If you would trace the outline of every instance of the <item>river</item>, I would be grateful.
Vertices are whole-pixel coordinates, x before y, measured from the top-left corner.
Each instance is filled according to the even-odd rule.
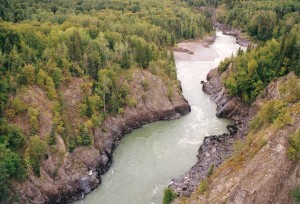
[[[180,53],[175,51],[175,58],[178,78],[182,84],[183,94],[191,106],[191,113],[178,119],[171,121],[159,121],[142,127],[125,136],[115,151],[113,164],[109,171],[102,178],[102,184],[82,201],[77,201],[81,204],[161,204],[162,200],[164,188],[167,186],[171,179],[179,176],[189,169],[196,161],[197,151],[201,144],[205,136],[227,132],[226,125],[230,122],[216,117],[216,105],[210,100],[208,95],[204,94],[200,82],[205,79],[209,70],[217,66],[222,59],[229,57],[236,52],[239,47],[235,42],[235,37],[224,35],[217,30],[217,37],[214,43],[206,47],[203,43],[183,43],[179,45],[190,50],[195,54]]]

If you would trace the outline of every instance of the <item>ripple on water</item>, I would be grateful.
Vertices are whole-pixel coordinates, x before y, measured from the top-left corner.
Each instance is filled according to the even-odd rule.
[[[192,106],[192,112],[188,115],[172,121],[164,121],[146,125],[141,128],[136,130],[124,137],[114,154],[114,161],[112,167],[103,178],[103,182],[100,187],[90,194],[82,201],[77,202],[83,204],[151,204],[161,204],[164,188],[169,183],[171,178],[177,177],[189,169],[196,161],[196,155],[204,137],[213,134],[220,134],[227,131],[225,126],[230,122],[216,118],[215,104],[209,98],[209,97],[201,92],[201,88],[200,81],[205,79],[209,70],[217,66],[220,60],[226,57],[230,57],[233,51],[236,51],[240,47],[235,44],[235,38],[217,33],[218,37],[214,43],[208,47],[204,47],[199,44],[193,44],[191,48],[195,54],[189,55],[182,53],[175,53],[177,73],[178,79],[182,82],[183,94]],[[215,61],[198,61],[210,59]]]
[[[196,140],[193,141],[187,138],[183,138],[179,140],[178,144],[183,145],[197,145],[197,146],[202,143],[202,141]]]

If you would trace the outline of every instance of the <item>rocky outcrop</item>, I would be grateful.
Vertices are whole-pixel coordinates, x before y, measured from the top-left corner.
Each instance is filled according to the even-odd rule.
[[[203,83],[203,85],[202,89],[205,93],[210,95],[211,100],[215,102],[217,106],[217,114],[216,112],[217,117],[221,117],[230,119],[234,120],[235,124],[237,125],[239,130],[243,130],[246,128],[242,124],[246,121],[248,120],[249,111],[249,107],[238,97],[233,97],[228,93],[226,89],[221,82],[221,80],[222,76],[227,73],[220,73],[217,68],[211,70],[210,71],[207,76],[207,81]]]
[[[173,179],[170,186],[181,196],[192,196],[184,203],[199,203],[204,204],[217,203],[230,203],[234,204],[241,203],[258,203],[262,204],[275,203],[294,203],[290,195],[290,191],[298,185],[300,176],[299,162],[290,160],[287,156],[289,149],[289,137],[296,131],[300,124],[299,110],[292,107],[299,107],[299,102],[290,103],[289,107],[294,111],[292,115],[292,122],[285,126],[280,128],[272,125],[262,131],[252,132],[249,138],[247,125],[252,118],[256,115],[259,108],[262,104],[271,100],[276,100],[285,98],[288,93],[280,94],[280,87],[290,79],[296,76],[292,73],[285,77],[273,81],[268,86],[252,105],[248,107],[238,98],[229,96],[225,88],[221,85],[220,80],[223,76],[215,69],[210,71],[207,77],[208,81],[203,83],[203,90],[207,93],[211,95],[211,99],[217,103],[217,115],[221,117],[232,118],[235,122],[236,128],[229,127],[231,134],[205,137],[204,141],[199,150],[198,161],[185,175],[178,179]],[[201,180],[207,177],[207,173],[212,165],[219,166],[215,172],[209,179],[209,184],[204,195],[197,194],[195,190]],[[233,145],[238,139],[245,140],[247,149],[233,155]],[[300,82],[298,78],[298,86],[300,86]]]
[[[136,128],[138,128],[145,124],[160,120],[172,120],[190,112],[190,106],[181,93],[180,87],[174,84],[172,91],[170,95],[170,85],[167,87],[165,83],[158,77],[146,71],[136,70],[132,73],[129,85],[130,89],[129,98],[135,99],[133,105],[125,107],[124,112],[115,116],[111,116],[107,117],[100,127],[94,130],[93,146],[87,147],[78,147],[71,153],[65,151],[64,142],[59,135],[57,145],[56,156],[49,154],[49,158],[42,161],[41,176],[37,177],[31,174],[26,182],[15,185],[16,192],[22,203],[66,203],[81,199],[88,193],[101,184],[101,175],[105,173],[110,167],[113,161],[112,157],[113,151],[118,145],[123,136]],[[81,79],[73,82],[74,84],[63,90],[66,102],[66,106],[70,106],[71,117],[78,117],[76,112],[76,103],[81,92],[80,87]],[[142,82],[147,83],[147,88],[143,87]],[[74,97],[77,93],[78,97]],[[73,90],[72,94],[69,93]]]
[[[236,157],[223,164],[210,181],[209,188],[205,196],[199,196],[193,201],[196,203],[257,203],[263,204],[274,203],[294,203],[290,195],[290,191],[298,185],[300,176],[299,162],[288,159],[289,143],[289,137],[298,129],[300,124],[299,109],[295,108],[299,106],[299,101],[289,102],[289,107],[292,112],[292,118],[288,125],[277,124],[277,126],[271,125],[262,129],[262,131],[256,130],[247,135],[248,147],[247,151],[236,155]],[[262,104],[274,100],[287,100],[290,93],[286,90],[283,96],[280,92],[280,87],[287,86],[289,80],[293,78],[297,78],[292,72],[289,75],[275,80],[268,85],[263,92],[249,108],[249,112],[252,117],[255,114],[257,109]],[[293,85],[299,88],[300,84],[299,78],[297,84]]]
[[[258,203],[262,204],[273,203],[283,203],[281,204],[293,203],[290,197],[290,191],[298,182],[297,176],[299,173],[299,164],[296,163],[287,158],[286,152],[288,147],[287,140],[289,133],[290,132],[283,131],[276,133],[274,140],[269,141],[254,157],[252,160],[245,164],[243,166],[240,170],[223,171],[215,178],[211,182],[207,198],[199,198],[200,203],[223,203],[227,200],[228,203]]]
[[[195,190],[199,184],[200,181],[206,178],[207,173],[212,166],[215,167],[219,166],[224,160],[230,156],[231,152],[231,147],[234,141],[234,135],[225,134],[221,135],[214,135],[205,137],[201,146],[198,151],[197,162],[189,171],[179,178],[173,179],[172,180],[169,186],[171,188],[180,196],[190,196]]]
[[[217,104],[217,116],[220,117],[231,119],[235,122],[234,125],[226,126],[230,134],[216,135],[205,137],[203,142],[198,151],[197,162],[191,169],[178,179],[172,179],[172,180],[169,186],[177,193],[181,196],[190,196],[195,190],[201,180],[205,178],[211,166],[218,167],[223,161],[231,156],[233,143],[238,139],[243,138],[247,129],[246,125],[249,118],[249,107],[240,100],[240,98],[230,96],[224,86],[220,82],[221,74],[216,68],[210,71],[207,76],[207,81],[202,83],[204,92],[210,95],[211,99]]]
[[[119,143],[124,134],[130,133],[134,129],[139,128],[145,124],[160,120],[168,120],[175,119],[190,112],[190,107],[187,101],[181,94],[179,90],[176,90],[170,100],[167,95],[167,89],[162,80],[147,72],[137,72],[133,75],[133,79],[130,86],[134,88],[130,92],[135,95],[132,97],[136,98],[137,103],[135,107],[128,107],[125,109],[123,114],[116,117],[110,117],[106,119],[102,127],[97,129],[95,133],[94,143],[97,148],[101,150],[102,157],[107,158],[101,173],[103,173],[110,167],[111,163],[112,153],[113,151]],[[136,93],[142,93],[142,87],[134,85],[142,79],[147,80],[149,84],[149,88],[147,91],[147,95],[136,95]]]

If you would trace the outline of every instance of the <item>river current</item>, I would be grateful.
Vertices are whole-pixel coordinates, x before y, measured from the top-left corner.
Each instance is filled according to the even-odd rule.
[[[178,119],[170,121],[159,121],[142,127],[133,131],[129,134],[125,135],[120,144],[115,151],[113,155],[113,164],[109,171],[102,178],[102,184],[94,191],[88,195],[84,200],[75,202],[81,204],[161,204],[164,190],[172,178],[180,176],[196,163],[196,158],[197,152],[205,136],[216,134],[221,134],[227,132],[226,125],[229,124],[229,120],[220,119],[215,116],[216,112],[216,106],[202,90],[202,86],[200,82],[205,80],[209,70],[217,66],[221,60],[234,54],[239,48],[234,37],[225,35],[217,31],[217,37],[214,43],[207,46],[203,43],[183,43],[179,45],[190,50],[195,54],[175,52],[175,59],[177,71],[177,75],[182,84],[183,94],[191,106],[191,113]]]

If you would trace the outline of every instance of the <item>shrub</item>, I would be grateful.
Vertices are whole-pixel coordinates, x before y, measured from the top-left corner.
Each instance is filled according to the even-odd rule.
[[[291,190],[290,194],[295,202],[300,202],[300,185],[296,186],[293,190]]]
[[[123,108],[119,108],[118,110],[118,114],[123,114],[124,113],[124,109]]]
[[[250,123],[250,130],[255,131],[259,130],[265,126],[272,124],[276,121],[280,126],[283,125],[279,123],[284,122],[282,123],[287,124],[291,122],[291,118],[290,118],[288,113],[287,112],[286,104],[282,101],[278,100],[273,100],[267,102],[262,105],[258,113]],[[285,121],[282,121],[283,116],[285,119]]]
[[[104,116],[100,114],[101,115],[93,114],[91,119],[93,126],[93,128],[99,127],[102,123],[104,119]]]
[[[73,152],[73,151],[76,147],[77,146],[76,143],[76,138],[74,137],[67,137],[67,144],[69,151],[69,152]]]
[[[21,84],[28,85],[26,84],[30,85],[34,84],[35,80],[35,68],[31,65],[27,65],[21,70],[21,74],[19,78],[19,83]]]
[[[129,107],[136,107],[137,103],[137,101],[133,98],[127,98],[127,102],[125,103],[127,103]]]
[[[166,188],[164,191],[163,204],[168,204],[172,202],[176,196],[175,192],[171,189],[170,188]]]
[[[1,144],[3,139],[4,141],[2,142],[6,142],[8,147],[13,150],[17,150],[22,148],[25,140],[23,135],[21,129],[14,125],[8,125],[6,129],[5,130],[5,135],[2,135],[2,137],[0,137],[0,142]]]
[[[119,92],[120,97],[123,99],[125,99],[128,94],[130,91],[129,86],[125,84],[122,84],[118,92]]]
[[[207,189],[208,185],[208,181],[206,180],[202,180],[199,185],[197,190],[200,195],[204,194],[204,193]]]
[[[144,91],[148,91],[149,89],[149,82],[145,80],[141,82],[142,88],[143,86]]]
[[[245,145],[245,143],[241,140],[237,140],[233,145],[233,150],[235,155],[237,155],[241,152]]]
[[[109,101],[109,109],[110,113],[115,114],[119,113],[118,112],[118,110],[120,107],[121,102],[120,101],[118,97],[115,93],[112,93],[112,95]]]
[[[6,145],[0,144],[0,203],[12,203],[10,199],[11,181],[16,179],[19,180],[24,180],[27,176],[25,171],[24,164],[20,156],[9,149],[4,146]]]
[[[228,90],[231,95],[237,95],[238,91],[237,84],[236,80],[232,77],[227,77],[229,78],[225,79],[225,86]]]
[[[285,101],[290,102],[298,102],[300,99],[300,84],[299,84],[297,76],[293,75],[289,76],[291,77],[287,77],[287,81],[279,86],[279,91],[281,95],[285,100]]]
[[[28,113],[30,125],[31,132],[32,134],[36,134],[38,130],[39,126],[39,111],[35,109],[30,107],[28,110]]]
[[[11,106],[12,108],[15,112],[17,114],[24,113],[22,112],[26,111],[26,105],[18,98],[14,98],[11,102]]]
[[[264,138],[260,138],[259,142],[259,146],[262,148],[264,146],[268,143],[268,140]]]
[[[174,93],[172,85],[169,85],[167,91],[167,96],[169,100],[171,100],[173,96],[173,91]]]
[[[86,104],[81,104],[79,110],[80,115],[82,116],[86,116],[87,108]]]
[[[288,156],[291,160],[295,160],[297,159],[300,148],[300,129],[298,129],[295,133],[290,136],[289,141]]]
[[[81,144],[84,146],[88,146],[92,143],[91,136],[90,136],[86,127],[82,127],[80,131],[81,140]]]
[[[226,71],[229,66],[231,62],[231,59],[230,58],[226,58],[222,61],[221,61],[218,67],[218,70],[222,72]]]
[[[45,142],[38,137],[40,136],[33,136],[35,137],[31,137],[27,148],[25,152],[25,156],[26,160],[28,166],[32,168],[36,176],[40,176],[40,164],[39,160],[45,155],[47,146],[46,142]]]
[[[209,169],[207,173],[207,176],[208,178],[213,174],[214,170],[214,164],[212,164]]]
[[[47,143],[50,145],[55,145],[56,143],[56,124],[53,124],[49,135],[48,134]]]

